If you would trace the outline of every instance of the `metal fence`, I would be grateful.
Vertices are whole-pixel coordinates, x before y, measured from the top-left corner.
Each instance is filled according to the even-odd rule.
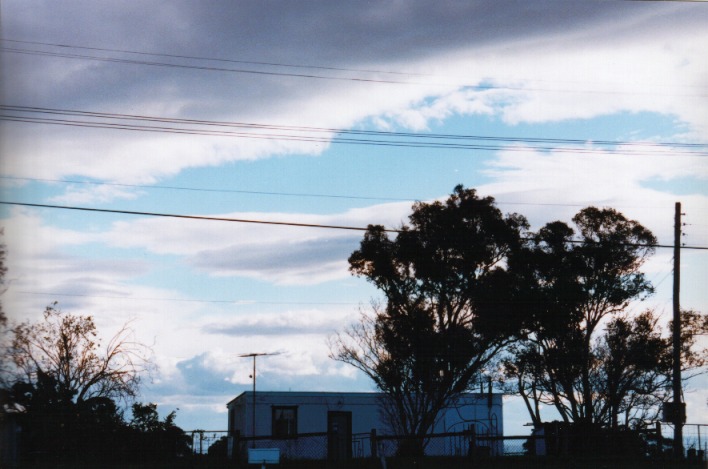
[[[700,460],[705,460],[708,453],[708,424],[683,424],[683,443],[685,456],[692,458],[700,458]],[[660,429],[662,437],[667,441],[673,441],[674,425],[662,422]]]
[[[282,458],[292,460],[310,459],[315,460],[319,460],[326,459],[328,455],[328,433],[324,432],[316,433],[301,433],[294,437],[284,438],[260,437],[262,436],[250,437],[235,437],[232,442],[233,445],[232,450],[235,459],[246,459],[247,452],[249,448],[278,448]]]
[[[208,430],[194,430],[186,432],[186,433],[191,436],[191,446],[193,454],[197,455],[202,454],[207,454],[210,447],[223,438],[228,437],[228,431],[224,430],[206,431]]]
[[[473,455],[496,456],[503,456],[509,451],[519,454],[524,441],[530,437],[516,437],[510,445],[503,437],[487,434],[477,434],[473,431],[468,431],[434,434],[428,435],[424,442],[424,454],[428,456],[469,456]],[[248,448],[278,448],[282,458],[291,460],[308,459],[314,460],[332,458],[333,445],[332,434],[321,432],[315,433],[299,434],[295,437],[287,438],[255,437],[242,437],[233,439],[232,451],[236,458],[245,458]],[[391,457],[405,453],[406,444],[412,440],[404,436],[380,435],[372,432],[368,433],[353,434],[351,440],[351,448],[347,448],[344,452],[334,443],[337,456],[346,458]]]
[[[429,435],[424,442],[424,453],[428,456],[469,457],[492,457],[534,455],[555,455],[568,454],[573,451],[569,445],[569,436],[560,432],[554,435],[502,436],[484,433],[476,433],[471,429],[464,431]],[[195,454],[206,454],[209,447],[223,438],[228,437],[223,443],[229,445],[234,458],[246,459],[248,448],[278,448],[283,460],[323,460],[332,457],[332,435],[326,432],[300,434],[290,438],[273,438],[269,436],[253,437],[229,437],[226,431],[206,431],[196,430],[187,433],[192,435],[192,447]],[[351,448],[347,448],[344,458],[392,457],[403,454],[407,438],[393,435],[379,435],[372,432],[351,435]],[[685,456],[692,460],[705,460],[708,453],[708,424],[686,424],[683,428]],[[642,433],[651,453],[646,456],[658,456],[663,452],[670,455],[673,430],[671,425],[663,424]],[[663,438],[656,438],[659,432]]]
[[[424,452],[426,456],[468,456],[487,457],[514,456],[529,454],[529,445],[544,441],[544,437],[531,435],[519,436],[476,435],[467,431],[450,433],[432,434],[425,441]],[[245,459],[249,448],[278,448],[283,459],[298,460],[306,459],[319,460],[328,458],[330,434],[324,432],[317,433],[299,434],[295,438],[245,437],[234,439],[232,449],[235,458]],[[367,458],[373,456],[393,457],[400,454],[407,438],[402,436],[388,435],[377,435],[369,433],[352,434],[350,458]],[[207,439],[206,433],[203,441],[213,441],[218,438]],[[195,454],[200,453],[195,446]],[[198,441],[198,434],[193,441]]]

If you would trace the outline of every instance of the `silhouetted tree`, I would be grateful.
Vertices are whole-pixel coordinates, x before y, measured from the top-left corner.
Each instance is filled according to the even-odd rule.
[[[338,335],[331,343],[331,356],[335,359],[353,365],[370,377],[387,397],[383,406],[393,430],[409,438],[406,454],[422,454],[426,435],[433,426],[441,410],[468,389],[477,375],[518,330],[522,317],[509,299],[515,290],[505,266],[508,256],[521,246],[521,231],[527,227],[526,219],[516,214],[504,216],[496,207],[492,197],[479,198],[474,190],[458,186],[445,202],[416,203],[409,218],[410,226],[404,225],[393,239],[381,226],[369,226],[359,249],[349,257],[351,273],[364,277],[382,291],[386,303],[373,307],[373,314],[362,314],[360,322]]]
[[[6,259],[6,247],[4,243],[0,242],[0,296],[5,292],[5,276],[7,272]],[[3,308],[2,302],[0,300],[0,327],[4,327],[7,323],[7,317],[5,312]],[[0,236],[4,236],[4,229],[0,227]]]
[[[157,411],[157,405],[153,403],[144,404],[137,402],[132,405],[132,418],[130,424],[131,427],[141,432],[146,433],[162,430],[165,427],[172,424],[176,415],[176,411],[170,412],[163,422],[159,419],[159,415]]]
[[[512,259],[512,271],[517,273],[516,282],[524,292],[527,309],[534,320],[530,327],[526,343],[517,347],[513,358],[507,362],[507,372],[526,402],[533,419],[539,419],[538,402],[552,403],[565,421],[590,423],[601,422],[604,417],[597,399],[597,377],[593,375],[598,366],[594,343],[603,321],[623,312],[631,301],[641,299],[654,291],[639,269],[653,251],[656,240],[650,231],[637,222],[626,218],[615,210],[590,207],[580,211],[573,219],[576,230],[562,222],[549,223],[534,236],[528,248]],[[610,337],[610,342],[619,337]]]
[[[164,419],[160,420],[156,404],[152,403],[144,404],[135,402],[132,406],[132,419],[129,426],[136,431],[137,446],[133,449],[139,451],[138,459],[145,460],[167,460],[188,455],[190,451],[191,438],[180,428],[174,423],[176,416],[176,411],[170,412]]]
[[[657,318],[650,310],[633,317],[620,316],[612,318],[598,335],[591,350],[592,361],[589,372],[593,398],[593,422],[567,420],[564,428],[568,435],[575,435],[576,450],[581,448],[607,452],[612,451],[627,455],[643,452],[639,434],[623,431],[648,428],[660,417],[662,405],[671,398],[672,369],[672,338],[668,331],[673,326],[661,327]],[[529,341],[516,345],[505,364],[506,392],[519,392],[525,401],[535,427],[541,427],[540,403],[554,404],[556,399],[566,399],[560,392],[554,393],[554,377],[544,368],[549,360],[549,356],[543,356],[535,343]],[[708,316],[692,311],[682,311],[682,369],[684,382],[707,371],[708,349],[700,346],[697,338],[708,333]]]
[[[115,401],[120,400],[126,401],[134,396],[137,391],[141,373],[151,367],[147,356],[148,348],[132,340],[130,330],[125,326],[102,348],[96,327],[91,317],[63,314],[52,305],[45,310],[42,321],[20,323],[11,329],[11,343],[7,350],[11,375],[3,388],[3,403],[15,413],[22,430],[22,456],[25,460],[40,462],[45,465],[72,459],[84,461],[117,460],[124,456],[129,430]]]
[[[9,365],[7,358],[8,334],[7,324],[8,326],[8,319],[4,309],[2,301],[0,299],[0,388],[7,388],[10,384],[10,375],[8,367]],[[0,296],[4,294],[6,289],[5,284],[5,277],[7,273],[6,256],[7,253],[5,244],[0,241]],[[0,237],[4,236],[4,229],[0,227]],[[0,400],[0,406],[4,406],[3,400]],[[2,417],[2,411],[0,408],[0,420]]]
[[[690,379],[698,375],[706,372],[706,367],[708,364],[708,347],[705,342],[699,343],[700,338],[708,335],[708,314],[693,310],[681,310],[681,362],[684,380]],[[668,330],[673,332],[674,321],[670,320]]]
[[[208,447],[208,455],[210,459],[219,460],[224,460],[227,458],[228,448],[228,436],[222,436],[212,444]]]
[[[121,399],[133,397],[137,391],[142,372],[149,371],[148,348],[132,339],[131,330],[125,324],[109,341],[103,350],[92,316],[77,316],[63,313],[55,308],[56,303],[46,308],[41,321],[34,323],[27,321],[12,328],[13,339],[8,355],[16,368],[17,379],[32,384],[36,382],[40,373],[52,377],[63,392],[70,393],[76,402],[98,397]]]
[[[64,455],[68,454],[71,445],[67,429],[73,426],[70,421],[74,417],[72,394],[62,389],[53,377],[40,372],[33,383],[21,382],[16,382],[10,389],[5,391],[6,401],[12,405],[14,410],[22,411],[17,414],[19,424],[22,429],[22,433],[20,453],[23,459],[30,461],[41,461],[45,463],[55,463]]]
[[[618,429],[620,413],[625,415],[625,427],[633,419],[639,421],[656,419],[661,403],[665,401],[667,387],[670,383],[671,365],[671,343],[663,338],[657,320],[651,312],[647,311],[632,319],[622,318],[613,318],[594,347],[593,354],[595,366],[591,378],[596,396],[595,413],[595,420],[614,429]]]

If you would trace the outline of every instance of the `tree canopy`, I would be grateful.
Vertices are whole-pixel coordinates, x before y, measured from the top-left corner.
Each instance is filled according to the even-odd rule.
[[[41,321],[34,323],[27,321],[17,325],[12,329],[13,339],[8,354],[16,369],[16,379],[32,384],[37,382],[41,374],[52,377],[62,391],[68,393],[78,402],[98,397],[121,399],[135,396],[143,373],[148,371],[150,366],[148,347],[134,340],[128,325],[124,325],[103,348],[92,316],[79,316],[62,313],[55,304],[46,308]]]
[[[508,257],[522,245],[521,234],[527,227],[526,219],[516,214],[503,216],[491,197],[479,198],[475,190],[458,186],[445,202],[415,203],[407,225],[402,226],[396,237],[390,237],[382,226],[369,226],[359,248],[349,258],[351,272],[370,281],[384,294],[384,301],[373,309],[373,314],[363,314],[360,322],[338,336],[332,344],[332,357],[355,366],[367,374],[388,397],[385,407],[393,429],[400,434],[416,437],[416,447],[407,450],[421,452],[425,435],[432,428],[440,411],[468,388],[491,359],[519,331],[522,317],[507,300],[510,278],[505,266]]]
[[[415,446],[406,448],[407,453],[423,452],[425,438],[441,410],[463,392],[470,390],[482,371],[504,352],[499,371],[507,388],[522,395],[534,424],[541,425],[541,404],[553,405],[566,422],[615,428],[634,419],[655,418],[666,395],[671,359],[671,345],[651,310],[634,317],[627,314],[628,306],[653,294],[653,287],[640,269],[655,250],[656,238],[646,227],[611,208],[584,207],[572,219],[572,224],[554,220],[532,234],[524,217],[517,214],[502,215],[491,197],[480,198],[474,190],[458,186],[446,201],[414,204],[407,223],[394,233],[379,225],[369,226],[358,249],[349,257],[350,271],[374,284],[384,295],[351,326],[331,340],[331,357],[361,369],[386,396],[384,408],[394,432],[411,437]],[[694,374],[704,371],[707,351],[697,349],[695,336],[707,327],[704,315],[685,311],[683,365]]]
[[[5,276],[7,272],[6,259],[6,247],[4,243],[0,242],[0,296],[5,292]],[[4,311],[3,306],[0,300],[0,327],[4,327],[7,322],[7,317]],[[0,236],[4,236],[4,229],[0,228]]]
[[[184,456],[190,453],[191,438],[184,431],[175,424],[176,411],[170,412],[164,419],[160,420],[156,404],[152,403],[144,404],[137,402],[132,405],[132,418],[129,425],[135,433],[135,442],[144,458],[149,460],[162,459],[167,455],[178,456]]]
[[[149,348],[134,340],[128,325],[124,325],[103,347],[93,317],[62,313],[52,304],[47,307],[40,321],[17,324],[11,330],[12,342],[7,351],[14,373],[0,392],[3,404],[9,408],[22,430],[19,451],[22,462],[50,465],[72,461],[90,463],[150,460],[168,460],[188,453],[190,439],[174,422],[176,414],[173,410],[164,420],[159,420],[155,404],[133,404],[133,421],[125,422],[121,404],[128,404],[137,394],[141,376],[150,369]]]
[[[506,364],[506,373],[524,399],[535,423],[540,421],[539,402],[553,404],[564,420],[571,422],[600,423],[614,422],[630,394],[636,398],[640,393],[640,379],[647,380],[650,373],[657,373],[666,365],[662,361],[665,344],[656,334],[656,321],[649,312],[631,321],[620,316],[632,301],[641,300],[654,291],[640,269],[654,250],[656,239],[649,230],[613,209],[587,207],[572,218],[574,226],[558,221],[547,224],[536,233],[513,261],[531,317],[525,342],[517,345]],[[645,357],[648,353],[655,357],[651,364]]]

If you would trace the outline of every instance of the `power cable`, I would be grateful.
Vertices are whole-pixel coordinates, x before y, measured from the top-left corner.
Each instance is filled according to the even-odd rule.
[[[472,136],[445,134],[424,134],[351,130],[267,125],[153,117],[41,108],[31,108],[19,106],[0,105],[0,111],[7,112],[57,114],[116,120],[120,122],[110,122],[90,120],[62,119],[39,117],[27,117],[23,115],[0,114],[0,120],[29,123],[150,132],[272,140],[364,145],[394,147],[492,151],[504,150],[509,151],[527,151],[531,149],[539,151],[580,154],[605,154],[607,150],[600,148],[544,146],[536,145],[540,143],[558,143],[579,144],[582,140],[574,139],[547,139],[533,138]],[[642,155],[665,154],[704,157],[708,156],[708,151],[696,151],[697,148],[707,148],[708,144],[680,143],[673,145],[668,142],[651,143],[599,141],[600,145],[620,145],[614,152],[629,155]],[[158,126],[132,123],[133,120],[175,124],[192,123],[205,126],[232,127],[266,130],[282,130],[293,132],[337,133],[353,135],[357,138],[336,136],[324,137],[291,133],[260,133],[225,130],[215,130],[190,127]],[[454,140],[487,140],[528,143],[530,147],[500,145],[496,144],[458,143]],[[359,138],[359,135],[373,135],[381,138]],[[413,138],[413,140],[394,140],[399,137]],[[386,141],[380,137],[393,138]],[[672,146],[686,149],[677,150]]]
[[[122,187],[133,188],[200,192],[219,193],[228,193],[285,197],[331,198],[338,199],[367,200],[387,202],[415,202],[422,199],[413,197],[403,198],[363,196],[335,194],[279,192],[230,189],[221,189],[196,187],[154,185],[148,185],[79,180],[23,177],[0,175],[0,179],[23,181],[76,184]],[[569,207],[584,207],[588,204],[526,202],[495,200],[496,205],[546,206]],[[657,206],[633,206],[633,208],[657,208]]]
[[[622,0],[620,1],[643,2],[668,3],[708,3],[708,0]]]
[[[6,42],[54,47],[70,49],[75,49],[149,56],[173,58],[206,61],[276,67],[338,71],[361,73],[371,73],[397,75],[412,76],[424,76],[431,77],[435,75],[429,74],[381,70],[348,68],[314,65],[308,65],[274,62],[252,61],[200,56],[139,51],[121,49],[94,47],[44,42],[7,39],[0,39],[0,42]]]
[[[125,210],[101,209],[96,208],[27,203],[0,201],[0,204],[7,205],[41,208],[60,209],[90,212],[120,214],[172,218],[211,221],[233,222],[242,223],[285,226],[296,227],[319,228],[360,231],[365,231],[369,228],[335,225],[313,224],[293,222],[241,219],[225,217],[217,217],[163,213],[157,212],[129,211]],[[399,232],[402,230],[385,229],[386,232]]]
[[[141,60],[94,56],[89,55],[64,53],[5,47],[0,47],[0,51],[25,55],[45,56],[96,61],[102,62],[137,65],[144,65],[157,67],[200,70],[201,71],[222,72],[268,76],[278,76],[292,78],[300,78],[339,81],[346,81],[388,84],[413,85],[454,86],[451,84],[439,84],[394,80],[354,77],[344,77],[297,73],[280,72],[210,66],[205,66]],[[470,85],[469,87],[482,90],[487,89],[495,89],[498,87],[488,86],[476,86]]]
[[[307,64],[300,64],[232,59],[220,57],[202,56],[142,51],[101,47],[95,47],[57,43],[0,38],[0,42],[6,42],[20,44],[35,45],[65,49],[74,49],[125,54],[183,59],[191,60],[264,66],[303,69],[310,69],[321,70],[394,75],[420,77],[437,77],[438,75],[427,73],[421,73],[375,69],[349,68]],[[684,87],[699,88],[704,87],[693,85],[683,85]],[[545,82],[547,80],[528,80],[536,82],[540,81]],[[689,1],[700,1],[698,0],[686,0]],[[653,85],[656,86],[667,86],[665,85]]]
[[[260,304],[287,305],[356,305],[360,303],[342,302],[307,302],[285,301],[270,301],[234,299],[235,300],[213,300],[195,299],[148,297],[120,296],[110,295],[93,295],[35,291],[17,290],[16,293],[31,295],[59,297],[73,297],[103,299],[136,300],[141,301],[162,301],[194,303],[231,304],[241,305]]]
[[[247,219],[242,219],[226,217],[218,217],[194,215],[174,214],[155,212],[134,211],[111,209],[104,209],[84,207],[29,203],[5,201],[0,201],[1,205],[20,206],[38,208],[58,209],[90,212],[132,215],[210,221],[245,223],[297,227],[331,229],[358,231],[367,231],[369,227],[361,227],[291,222]],[[652,244],[619,243],[617,245],[658,248],[669,248],[674,249],[674,245]],[[680,249],[697,250],[708,250],[707,246],[692,246],[682,245]],[[382,231],[392,233],[400,233],[405,230],[399,229],[393,229],[384,227]],[[569,243],[578,244],[584,242],[580,240],[568,240]]]
[[[522,152],[532,150],[560,153],[585,154],[605,154],[607,150],[594,148],[573,148],[533,146],[529,147],[494,145],[468,144],[429,142],[393,141],[366,139],[355,139],[334,137],[330,138],[299,136],[283,134],[263,134],[223,131],[194,130],[181,128],[94,122],[62,119],[28,118],[17,116],[2,115],[0,120],[27,123],[59,125],[77,127],[95,128],[190,135],[242,138],[264,140],[293,141],[316,143],[348,144],[389,147],[444,149],[452,150],[507,151]],[[708,157],[708,152],[694,151],[656,151],[623,149],[614,151],[615,154],[636,155],[662,155],[666,154],[699,157]]]
[[[448,134],[384,131],[286,125],[240,122],[236,121],[218,121],[129,114],[112,113],[92,111],[0,104],[0,111],[11,111],[23,113],[87,117],[112,120],[145,121],[174,124],[201,125],[211,127],[242,128],[260,130],[268,130],[373,136],[390,138],[397,137],[451,140],[475,140],[534,144],[538,143],[582,145],[590,142],[597,145],[657,147],[708,148],[708,143],[662,142],[643,142],[629,141],[569,138],[551,138],[477,135],[465,134]]]
[[[459,88],[472,89],[480,91],[495,90],[518,91],[526,91],[564,93],[646,95],[656,96],[658,94],[670,96],[691,97],[708,97],[708,94],[669,94],[652,91],[626,91],[549,88],[525,87],[452,83],[438,83],[407,81],[347,76],[345,77],[298,73],[279,72],[247,69],[173,63],[97,56],[81,54],[76,54],[25,49],[6,47],[0,47],[0,51],[19,54],[97,61],[101,62],[183,69],[190,69],[202,71],[221,72],[267,76],[278,76],[290,78],[316,79],[321,80],[359,82],[385,84],[449,87],[453,86]]]
[[[94,181],[22,177],[0,175],[0,179],[29,181],[59,183],[72,184],[79,184],[148,189],[171,190],[200,192],[223,193],[230,193],[256,195],[265,195],[295,197],[326,198],[382,201],[398,201],[413,202],[417,199],[408,198],[374,197],[347,195],[308,193],[277,192],[228,189],[220,189],[196,187],[153,185],[148,185],[116,183]]]

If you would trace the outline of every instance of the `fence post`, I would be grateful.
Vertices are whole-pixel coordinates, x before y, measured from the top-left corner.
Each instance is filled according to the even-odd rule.
[[[698,449],[702,449],[701,436],[700,429],[701,425],[700,424],[695,427],[697,427],[698,445]]]
[[[375,428],[374,427],[371,431],[370,436],[371,455],[375,460],[377,457],[377,450],[378,446],[377,437],[377,433]]]
[[[476,456],[477,448],[476,450],[477,445],[476,438],[476,426],[472,425],[469,428],[470,433],[469,442],[469,447],[468,452],[470,457],[474,458]]]
[[[241,439],[241,435],[240,430],[237,430],[234,435],[233,454],[233,459],[240,460],[241,458],[241,446],[242,444]]]

